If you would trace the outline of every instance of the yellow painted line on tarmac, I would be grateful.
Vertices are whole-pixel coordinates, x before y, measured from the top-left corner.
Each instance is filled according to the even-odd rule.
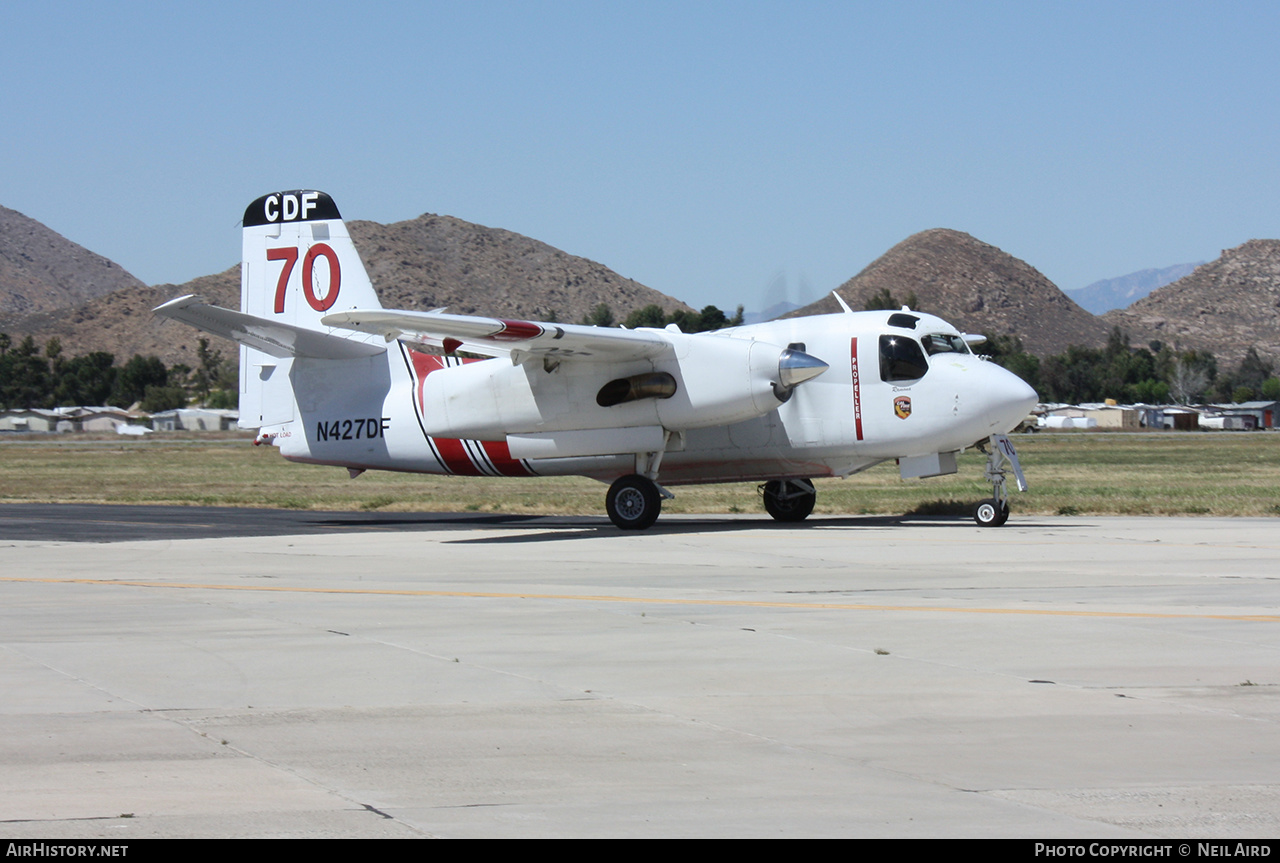
[[[199,590],[312,594],[498,599],[530,599],[658,605],[769,608],[784,609],[1017,615],[1145,619],[1195,619],[1266,622],[1280,622],[1280,614],[1228,614],[1103,611],[895,605],[850,603],[759,601],[727,599],[704,599],[544,593],[331,588],[187,583],[78,578],[0,577],[0,582],[67,584]]]

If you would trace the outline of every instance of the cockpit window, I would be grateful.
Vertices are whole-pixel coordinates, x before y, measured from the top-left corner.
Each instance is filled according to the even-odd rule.
[[[930,334],[922,337],[922,342],[925,352],[930,356],[940,353],[952,352],[957,353],[970,353],[968,346],[961,336],[953,334]]]
[[[928,370],[927,361],[919,343],[913,339],[902,335],[881,335],[879,341],[880,371],[882,380],[889,382],[912,381],[922,378]]]

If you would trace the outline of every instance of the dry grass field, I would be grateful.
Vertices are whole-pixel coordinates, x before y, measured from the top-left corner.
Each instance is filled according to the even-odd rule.
[[[178,433],[139,439],[78,436],[0,437],[0,502],[83,502],[242,506],[331,510],[446,511],[567,514],[602,514],[605,485],[577,478],[515,479],[449,477],[373,472],[349,480],[345,469],[289,464],[271,447],[252,447],[249,437],[211,437]],[[1015,440],[1032,491],[1014,495],[1014,512],[1058,514],[1280,515],[1280,433],[1087,434],[1067,432],[1016,436]],[[981,479],[984,456],[971,451],[960,458],[960,473],[951,477],[903,481],[892,462],[844,480],[820,480],[817,513],[875,514],[932,513],[966,514],[973,502],[990,494]],[[762,512],[754,484],[679,487],[663,511],[693,513]]]

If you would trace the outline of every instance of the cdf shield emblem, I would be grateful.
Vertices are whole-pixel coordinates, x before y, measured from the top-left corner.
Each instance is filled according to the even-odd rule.
[[[907,419],[911,413],[911,399],[907,396],[899,396],[894,399],[894,411],[896,416],[901,419]]]

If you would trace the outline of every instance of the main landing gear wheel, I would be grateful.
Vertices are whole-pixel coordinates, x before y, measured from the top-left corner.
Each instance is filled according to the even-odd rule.
[[[660,514],[662,497],[655,482],[641,475],[633,474],[620,478],[612,483],[606,497],[606,510],[612,522],[619,528],[625,530],[644,530],[653,525]]]
[[[1010,512],[1008,502],[1001,503],[995,499],[986,499],[979,502],[974,508],[974,520],[979,526],[988,527],[999,527],[1007,522]]]
[[[809,480],[776,480],[765,483],[761,488],[765,509],[774,519],[781,522],[800,522],[812,513],[816,500],[816,491]]]

